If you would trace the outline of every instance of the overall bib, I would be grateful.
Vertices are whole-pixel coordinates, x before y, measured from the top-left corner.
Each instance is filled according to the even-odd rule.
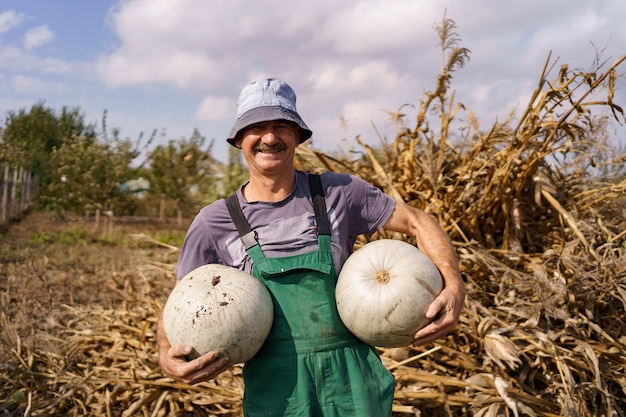
[[[342,322],[336,309],[335,296],[336,275],[330,245],[330,230],[319,176],[309,175],[315,210],[318,235],[318,249],[304,254],[273,258],[266,258],[243,214],[235,195],[227,204],[248,253],[254,262],[253,275],[266,285],[272,296],[274,304],[274,322],[268,338],[259,352],[245,364],[243,372],[245,388],[243,401],[244,415],[248,417],[270,416],[317,417],[385,417],[391,415],[395,380],[382,364],[374,348],[362,342],[350,333]]]

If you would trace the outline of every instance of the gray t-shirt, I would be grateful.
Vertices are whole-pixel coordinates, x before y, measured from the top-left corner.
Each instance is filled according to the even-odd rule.
[[[330,172],[325,172],[321,177],[331,228],[331,246],[337,274],[352,251],[357,236],[361,234],[371,234],[384,225],[395,208],[395,201],[375,187],[355,176]],[[300,254],[317,249],[314,209],[308,183],[308,173],[296,171],[296,187],[288,197],[279,202],[247,202],[239,189],[237,193],[243,212],[251,227],[257,233],[259,243],[266,257],[278,257]],[[215,263],[234,267],[252,273],[252,261],[247,254],[225,204],[225,199],[221,199],[203,208],[194,219],[186,235],[176,270],[179,279],[194,269],[204,264]]]

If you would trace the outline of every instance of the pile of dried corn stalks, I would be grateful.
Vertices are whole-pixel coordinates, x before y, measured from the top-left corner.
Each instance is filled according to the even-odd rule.
[[[449,74],[464,63],[467,51],[446,43],[448,56],[434,92],[426,92],[418,107],[415,127],[407,128],[398,116],[399,128],[395,140],[378,149],[362,144],[359,158],[336,157],[302,146],[297,159],[300,169],[349,171],[367,179],[392,195],[427,211],[437,218],[455,242],[469,294],[457,331],[429,346],[381,350],[384,362],[397,379],[394,416],[626,416],[626,337],[624,333],[626,297],[626,187],[622,155],[612,156],[600,136],[607,120],[591,116],[588,106],[602,104],[620,118],[623,111],[612,101],[617,67],[626,57],[616,61],[604,74],[562,68],[555,80],[547,81],[548,64],[524,116],[516,123],[510,120],[484,132],[470,124],[464,138],[451,139],[451,124],[461,107],[450,99]],[[173,264],[159,264],[145,260],[126,272],[125,285],[116,287],[125,301],[108,308],[59,305],[48,314],[54,331],[21,336],[1,312],[3,345],[13,344],[2,354],[0,409],[14,403],[14,415],[121,416],[241,416],[241,366],[236,366],[213,381],[190,387],[163,376],[158,367],[155,343],[155,320],[173,280]],[[430,125],[426,113],[434,109],[440,114],[436,127]],[[609,92],[603,100],[591,96],[601,90]],[[585,171],[588,165],[595,166],[593,177]]]
[[[300,149],[300,167],[307,169],[323,168],[356,173],[394,196],[436,216],[456,244],[469,291],[466,307],[457,332],[434,345],[437,350],[410,366],[393,369],[399,383],[397,411],[420,414],[414,410],[435,407],[430,415],[522,416],[626,416],[626,336],[623,330],[626,323],[626,154],[617,154],[606,142],[606,127],[612,117],[623,123],[623,109],[612,101],[616,86],[617,69],[626,59],[624,55],[603,72],[596,71],[604,65],[598,62],[594,72],[561,67],[556,78],[548,81],[550,58],[546,61],[539,84],[521,119],[494,125],[490,131],[480,132],[477,125],[466,130],[466,137],[451,139],[450,127],[462,105],[454,103],[445,92],[450,73],[464,63],[464,51],[451,47],[435,92],[426,92],[418,107],[415,127],[407,129],[400,114],[396,140],[376,149],[362,143],[361,157],[348,160],[331,157],[311,149]],[[426,116],[434,102],[439,118],[436,128],[429,125]],[[591,107],[604,105],[609,115],[592,115]]]

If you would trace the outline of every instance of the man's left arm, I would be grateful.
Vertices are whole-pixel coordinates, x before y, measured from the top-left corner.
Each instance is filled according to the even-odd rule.
[[[417,346],[436,340],[453,330],[456,326],[462,310],[466,291],[460,272],[457,258],[453,247],[448,237],[440,226],[430,215],[403,202],[397,201],[394,211],[383,227],[388,230],[403,233],[414,237],[420,250],[429,257],[438,268],[443,278],[444,286],[442,291],[429,306],[426,312],[426,317],[434,320],[428,325],[416,333],[413,344]]]

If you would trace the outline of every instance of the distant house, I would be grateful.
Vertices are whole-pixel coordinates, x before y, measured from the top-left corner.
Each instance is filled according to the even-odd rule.
[[[150,184],[148,180],[142,177],[138,177],[140,178],[133,179],[119,185],[118,190],[123,193],[129,193],[133,194],[136,198],[142,198],[150,189]]]

